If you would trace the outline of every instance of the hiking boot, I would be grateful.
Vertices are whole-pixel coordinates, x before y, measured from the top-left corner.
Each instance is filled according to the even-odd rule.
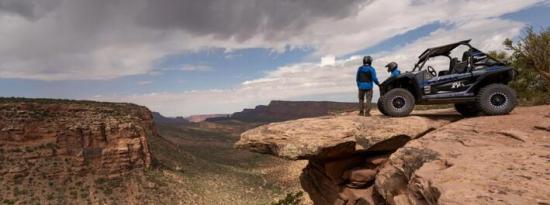
[[[360,116],[364,116],[364,112],[362,111],[360,111],[358,115]]]

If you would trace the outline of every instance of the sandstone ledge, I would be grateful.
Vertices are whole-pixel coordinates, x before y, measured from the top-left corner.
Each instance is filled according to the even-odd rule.
[[[240,141],[236,143],[237,148],[249,150],[255,152],[274,155],[282,158],[294,160],[315,158],[324,159],[347,156],[360,152],[391,151],[397,149],[409,140],[416,138],[430,131],[456,120],[458,116],[450,116],[434,118],[430,116],[413,116],[402,118],[390,118],[381,116],[365,117],[347,115],[349,116],[332,116],[302,119],[265,125],[248,131],[242,134]]]
[[[452,204],[550,204],[550,178],[548,174],[550,170],[550,106],[516,108],[510,115],[500,116],[485,116],[461,119],[458,114],[438,111],[404,118],[390,118],[379,116],[367,118],[356,116],[333,116],[304,119],[266,125],[243,133],[236,147],[293,160],[308,159],[308,165],[304,168],[300,179],[302,187],[316,205],[344,205],[367,204],[415,205]]]

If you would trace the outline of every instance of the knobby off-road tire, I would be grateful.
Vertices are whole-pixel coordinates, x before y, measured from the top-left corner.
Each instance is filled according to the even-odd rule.
[[[386,111],[384,109],[382,105],[382,95],[378,100],[377,105],[378,109],[382,114],[387,116],[388,115]]]
[[[382,109],[390,116],[397,117],[401,117],[408,116],[412,111],[415,105],[415,98],[408,90],[400,88],[396,88],[391,90],[381,97]]]
[[[470,102],[468,103],[460,103],[454,104],[455,108],[455,110],[461,114],[466,117],[471,117],[476,116],[480,114],[481,110],[477,105],[475,102]]]
[[[477,105],[485,114],[490,115],[502,115],[510,113],[514,109],[517,104],[517,97],[516,93],[513,89],[506,85],[502,84],[491,84],[482,88],[477,95],[476,101]]]

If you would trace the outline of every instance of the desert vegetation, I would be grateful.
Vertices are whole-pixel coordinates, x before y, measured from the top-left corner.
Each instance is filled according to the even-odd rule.
[[[507,39],[503,42],[507,50],[499,51],[495,51],[489,52],[492,56],[508,63],[518,70],[518,75],[511,85],[518,93],[520,104],[525,105],[538,105],[550,103],[550,27],[536,29],[529,27],[525,29],[523,36],[516,40]]]
[[[156,124],[160,136],[153,136],[148,139],[153,158],[153,167],[145,172],[144,186],[149,194],[142,196],[141,200],[152,203],[159,202],[170,204],[176,201],[188,204],[274,204],[282,205],[299,204],[304,203],[305,197],[299,185],[298,178],[301,169],[305,166],[305,162],[290,163],[284,160],[233,148],[233,144],[237,141],[241,132],[257,125],[235,121],[210,123],[211,122],[192,123],[183,125],[171,124]]]

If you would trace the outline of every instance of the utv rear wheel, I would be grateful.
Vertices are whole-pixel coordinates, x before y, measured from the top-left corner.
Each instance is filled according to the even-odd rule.
[[[395,117],[401,117],[408,116],[412,111],[415,105],[415,98],[408,90],[400,88],[395,89],[391,90],[381,97],[382,110],[384,110],[387,115]]]
[[[484,113],[488,115],[502,115],[510,113],[515,107],[517,103],[517,97],[516,93],[513,89],[506,85],[500,84],[490,84],[490,85],[483,87],[479,92],[477,96],[477,104]]]
[[[382,96],[381,96],[378,101],[377,104],[378,110],[384,115],[388,115],[387,113],[384,109],[382,105]]]
[[[472,103],[459,103],[455,104],[455,108],[457,112],[458,112],[464,116],[468,117],[477,116],[480,112],[481,111],[480,109],[475,102],[470,102]]]

